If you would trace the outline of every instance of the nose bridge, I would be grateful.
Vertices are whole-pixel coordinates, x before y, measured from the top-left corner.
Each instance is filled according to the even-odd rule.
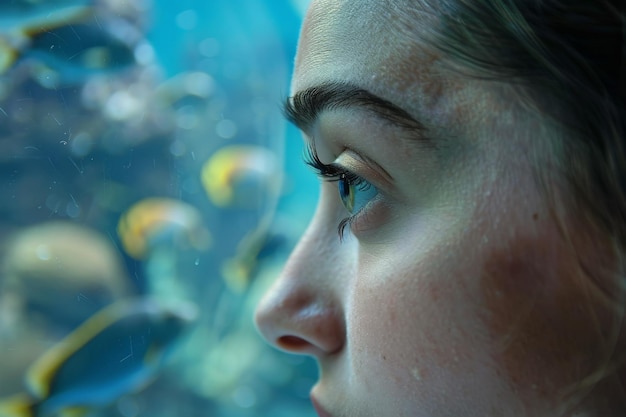
[[[316,356],[333,353],[343,347],[345,334],[345,323],[342,300],[344,295],[342,291],[349,267],[345,253],[349,250],[347,246],[339,242],[336,229],[329,227],[321,221],[326,217],[318,213],[292,253],[281,274],[267,292],[257,308],[255,319],[259,331],[270,343],[279,348],[290,352],[308,354]]]

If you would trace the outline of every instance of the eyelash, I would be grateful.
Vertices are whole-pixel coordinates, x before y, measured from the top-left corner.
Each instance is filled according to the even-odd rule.
[[[325,164],[320,160],[315,148],[310,143],[306,148],[304,158],[304,162],[314,170],[319,177],[326,181],[339,181],[344,180],[361,191],[367,191],[372,185],[361,177],[354,173],[336,164]],[[338,233],[341,241],[343,239],[345,228],[351,225],[353,221],[361,211],[361,210],[341,220],[338,226]]]

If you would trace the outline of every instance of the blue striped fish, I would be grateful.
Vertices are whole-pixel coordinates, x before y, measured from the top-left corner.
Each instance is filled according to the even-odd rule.
[[[107,405],[123,395],[143,388],[155,378],[181,334],[190,325],[197,315],[195,305],[181,301],[170,306],[152,299],[142,298],[112,304],[94,315],[59,343],[43,354],[28,370],[26,380],[27,392],[0,402],[0,417],[39,417],[84,415],[88,410]]]

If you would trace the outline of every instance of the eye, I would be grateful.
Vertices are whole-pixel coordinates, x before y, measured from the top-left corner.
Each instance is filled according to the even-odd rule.
[[[350,214],[358,213],[362,208],[378,194],[378,190],[371,183],[356,175],[348,172],[344,172],[339,176],[338,183],[338,190],[340,198],[344,206]]]
[[[338,232],[341,239],[345,228],[360,219],[368,210],[367,206],[379,193],[378,189],[362,177],[347,169],[339,163],[325,164],[321,162],[313,146],[309,146],[304,158],[307,165],[312,167],[319,177],[330,182],[336,182],[340,200],[350,215],[341,221],[338,227]]]

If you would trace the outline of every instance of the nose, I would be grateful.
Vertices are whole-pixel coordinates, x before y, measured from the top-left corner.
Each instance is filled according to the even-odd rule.
[[[292,253],[283,271],[267,292],[257,307],[255,320],[258,330],[269,343],[282,350],[292,353],[312,355],[319,358],[340,351],[345,344],[345,322],[341,289],[345,287],[346,267],[345,257],[340,255],[346,251],[345,242],[340,245],[336,230],[330,235],[321,231],[313,222]]]

